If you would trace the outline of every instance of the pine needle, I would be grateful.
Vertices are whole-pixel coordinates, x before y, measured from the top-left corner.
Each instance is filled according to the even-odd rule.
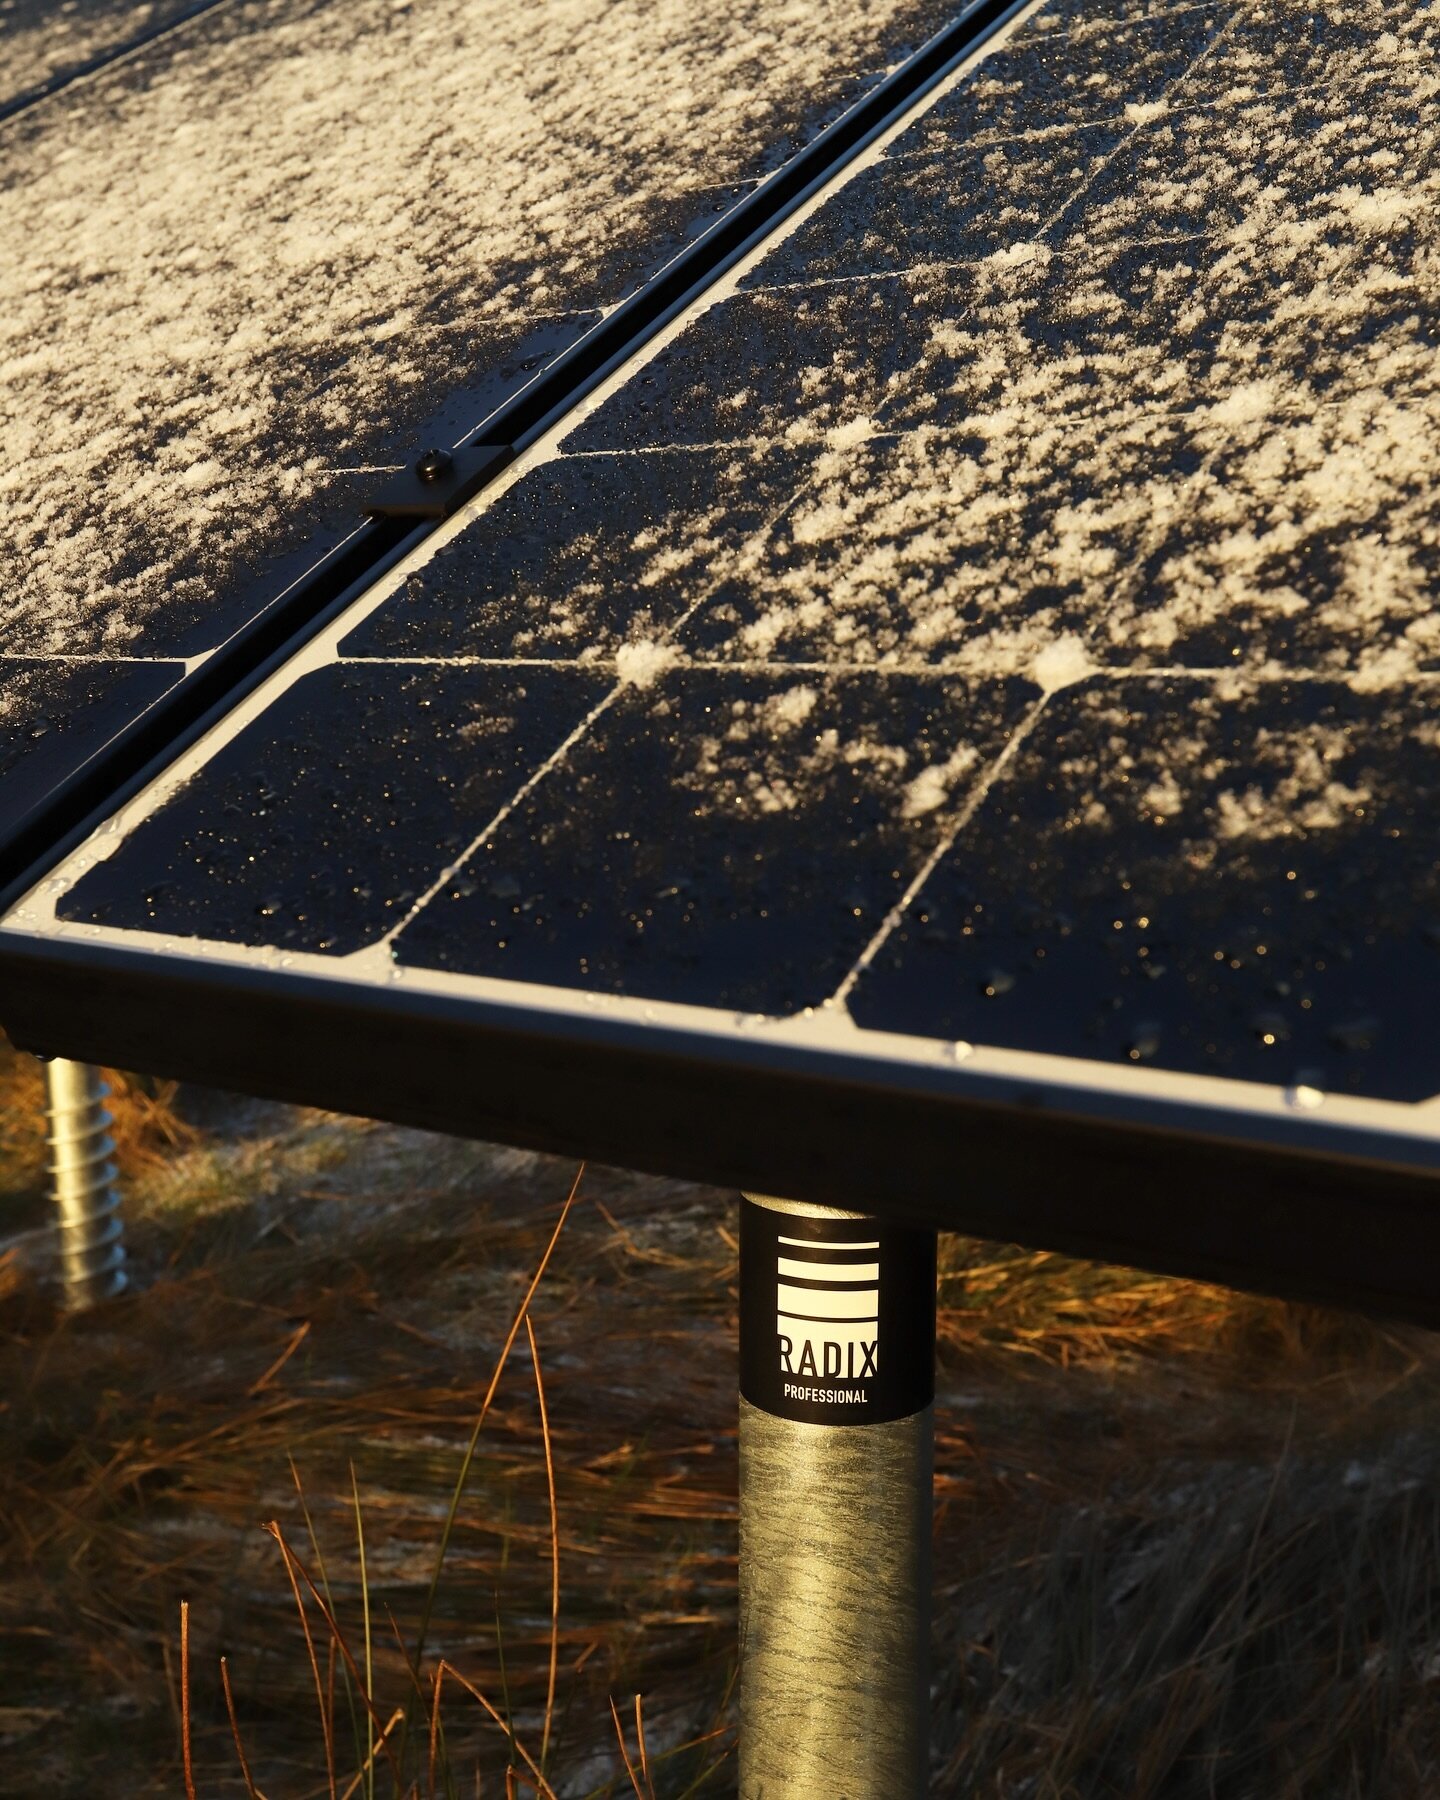
[[[363,1781],[368,1781],[369,1788],[373,1791],[374,1758],[380,1748],[385,1745],[390,1732],[404,1718],[404,1707],[395,1709],[380,1735],[378,1742],[372,1747],[365,1764],[357,1773],[340,1796],[340,1800],[349,1800]]]
[[[191,1735],[189,1626],[189,1601],[183,1599],[180,1604],[181,1704],[183,1773],[187,1800],[197,1800],[193,1774]]]
[[[366,1786],[367,1800],[374,1800],[374,1785],[373,1772],[376,1749],[374,1731],[374,1690],[371,1615],[362,1513],[353,1459],[349,1465],[357,1542],[363,1614],[365,1669],[365,1696],[367,1708],[367,1753],[365,1767],[370,1773]]]
[[[337,1796],[332,1715],[326,1704],[325,1691],[302,1593],[292,1563],[292,1554],[284,1540],[277,1522],[273,1522],[266,1527],[281,1549],[282,1557],[300,1618],[308,1656],[310,1661],[322,1727],[327,1771],[327,1783],[330,1800],[337,1800]]]
[[[555,1701],[558,1667],[560,1586],[558,1509],[551,1439],[543,1379],[533,1324],[527,1311],[525,1322],[529,1347],[535,1376],[547,1481],[550,1521],[551,1574],[551,1624],[547,1689],[540,1759],[541,1769],[547,1768]]]
[[[537,1790],[544,1800],[557,1800],[554,1790],[545,1778],[537,1763],[517,1737],[512,1728],[478,1687],[452,1665],[442,1659],[439,1670],[440,1675],[450,1675],[475,1698],[494,1722],[507,1737],[515,1750],[529,1769],[537,1784]]]
[[[227,1658],[223,1655],[220,1659],[220,1668],[222,1688],[233,1739],[247,1794],[247,1800],[264,1800],[255,1785],[244,1747],[231,1685]]]
[[[421,1663],[440,1578],[453,1529],[481,1433],[513,1345],[546,1270],[577,1195],[587,1166],[581,1162],[549,1241],[509,1329],[467,1446],[453,1490],[437,1553],[434,1571],[418,1629],[415,1656],[417,1666]]]
[[[648,1754],[644,1732],[641,1695],[637,1693],[634,1697],[635,1720],[641,1768],[647,1791],[647,1800],[655,1800],[653,1781],[648,1762]]]
[[[620,1749],[626,1772],[637,1800],[646,1800],[646,1795],[641,1786],[639,1777],[631,1760],[617,1707],[612,1695],[610,1699],[610,1708]]]

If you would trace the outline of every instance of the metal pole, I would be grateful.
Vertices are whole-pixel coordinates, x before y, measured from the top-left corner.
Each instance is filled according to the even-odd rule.
[[[932,1519],[936,1233],[893,1227],[859,1215],[759,1196],[745,1196],[741,1216],[740,1581],[741,1725],[739,1800],[921,1800],[928,1786],[930,1566]]]
[[[52,1191],[58,1210],[58,1251],[65,1306],[74,1311],[119,1294],[126,1287],[125,1252],[110,1125],[112,1117],[103,1104],[109,1091],[95,1066],[56,1058],[46,1064],[48,1137]]]

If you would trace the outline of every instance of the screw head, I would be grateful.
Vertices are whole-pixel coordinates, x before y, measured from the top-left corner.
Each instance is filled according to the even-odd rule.
[[[418,459],[415,466],[417,475],[422,482],[432,483],[438,480],[452,467],[453,459],[448,452],[434,447],[424,451]]]

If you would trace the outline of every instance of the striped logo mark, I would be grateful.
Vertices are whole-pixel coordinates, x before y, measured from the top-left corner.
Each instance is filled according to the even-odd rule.
[[[879,1267],[879,1240],[833,1243],[779,1236],[777,1264],[777,1319],[781,1372],[788,1377],[854,1381],[878,1375]]]

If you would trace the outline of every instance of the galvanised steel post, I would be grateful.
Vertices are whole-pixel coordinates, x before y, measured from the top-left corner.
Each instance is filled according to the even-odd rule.
[[[74,1311],[119,1294],[126,1287],[125,1252],[109,1113],[104,1104],[109,1091],[95,1066],[56,1058],[46,1064],[48,1137],[52,1191],[58,1211],[58,1249],[64,1304]]]
[[[760,1196],[746,1196],[741,1216],[740,1581],[741,1709],[740,1800],[920,1800],[928,1786],[930,1573],[932,1520],[936,1235],[852,1214]]]

